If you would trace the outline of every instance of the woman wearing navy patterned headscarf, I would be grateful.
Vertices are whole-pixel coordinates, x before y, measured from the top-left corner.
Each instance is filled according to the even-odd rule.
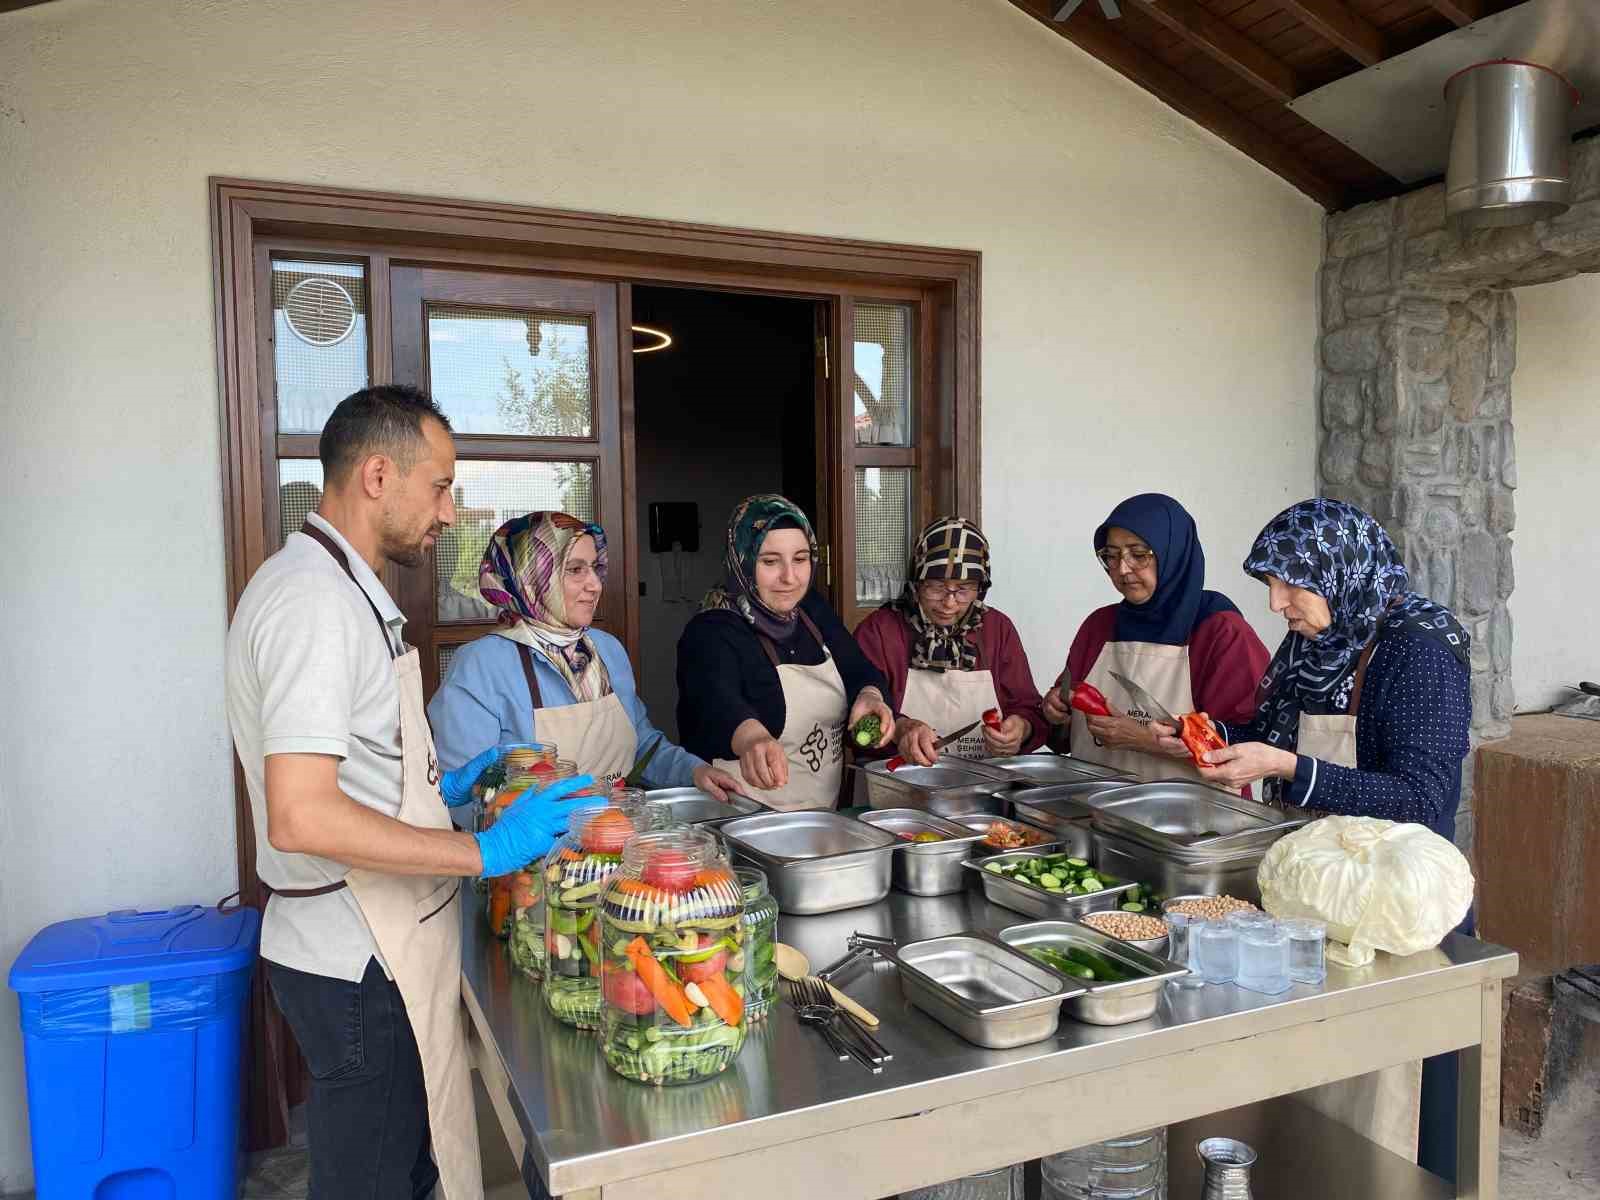
[[[1316,498],[1296,504],[1273,519],[1257,538],[1243,568],[1270,588],[1272,610],[1283,615],[1289,627],[1261,682],[1258,713],[1248,725],[1218,725],[1229,746],[1209,756],[1215,765],[1202,771],[1211,780],[1231,787],[1265,778],[1281,780],[1280,795],[1286,806],[1420,823],[1452,839],[1471,716],[1469,636],[1446,607],[1410,589],[1408,573],[1392,540],[1375,518],[1343,501]]]
[[[1313,498],[1280,513],[1259,535],[1243,567],[1270,588],[1272,610],[1284,616],[1290,629],[1262,680],[1260,708],[1249,726],[1217,725],[1229,745],[1206,756],[1214,765],[1201,773],[1229,787],[1269,777],[1280,781],[1280,800],[1287,806],[1418,823],[1453,841],[1471,720],[1470,637],[1447,608],[1409,588],[1409,575],[1391,538],[1373,517],[1346,502]],[[1418,1085],[1411,1075],[1415,1107],[1386,1123],[1392,1130],[1416,1119],[1419,1164],[1454,1183],[1458,1068],[1454,1054],[1425,1060]],[[1471,932],[1470,912],[1460,931]]]

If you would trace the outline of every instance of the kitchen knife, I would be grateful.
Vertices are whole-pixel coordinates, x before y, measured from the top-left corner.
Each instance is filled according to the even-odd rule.
[[[1181,731],[1182,727],[1181,721],[1175,717],[1144,688],[1130,679],[1116,672],[1107,672],[1123,689],[1136,705],[1157,719],[1173,727],[1174,731]]]
[[[936,753],[953,743],[976,727],[981,721],[975,721],[950,734],[937,740],[933,746]],[[889,772],[893,772],[906,765],[907,759],[897,754],[887,761],[886,768]]]

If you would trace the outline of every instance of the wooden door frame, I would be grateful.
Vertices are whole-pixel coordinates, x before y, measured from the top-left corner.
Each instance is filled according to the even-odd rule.
[[[975,520],[981,519],[979,376],[981,254],[976,251],[890,244],[518,206],[216,177],[209,181],[212,226],[229,616],[253,572],[267,556],[262,487],[262,439],[257,415],[264,369],[258,357],[257,323],[266,318],[254,286],[257,243],[267,238],[302,237],[372,257],[397,243],[426,247],[428,262],[495,266],[644,283],[656,282],[732,291],[918,300],[931,319],[932,346],[922,358],[931,367],[936,353],[941,427],[952,439],[937,446],[937,465],[951,481],[950,508]],[[370,295],[373,335],[387,338],[387,296]],[[624,361],[621,381],[624,424],[632,412],[631,362]],[[624,504],[624,538],[629,547],[637,545],[636,515]],[[829,349],[837,380],[845,362],[842,335]],[[632,489],[632,455],[625,455],[623,486]],[[637,596],[629,598],[627,621],[637,630]]]

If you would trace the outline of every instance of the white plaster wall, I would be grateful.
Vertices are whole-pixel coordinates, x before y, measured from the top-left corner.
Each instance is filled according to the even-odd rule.
[[[1311,201],[1000,0],[703,0],[504,4],[498,0],[64,0],[0,16],[0,462],[8,516],[0,539],[0,958],[7,962],[40,924],[121,904],[213,899],[233,887],[230,761],[220,699],[225,615],[206,176],[237,175],[982,249],[985,520],[997,548],[998,601],[1017,619],[1042,679],[1054,673],[1081,613],[1111,596],[1088,552],[1088,531],[1123,494],[1162,487],[1192,504],[1212,553],[1212,584],[1232,593],[1275,641],[1262,599],[1235,566],[1260,523],[1313,488],[1313,306],[1322,214]],[[30,1182],[13,1005],[0,996],[0,1191]]]
[[[1508,604],[1514,624],[1513,675],[1518,710],[1542,709],[1575,695],[1561,686],[1600,678],[1600,651],[1592,637],[1576,636],[1600,606],[1600,528],[1590,496],[1599,477],[1594,454],[1600,443],[1600,274],[1517,290],[1517,366],[1512,382],[1518,480],[1513,550],[1517,586]]]

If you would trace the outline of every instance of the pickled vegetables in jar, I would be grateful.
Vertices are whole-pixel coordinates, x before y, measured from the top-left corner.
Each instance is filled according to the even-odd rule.
[[[722,1073],[743,1045],[748,1025],[745,980],[730,965],[748,937],[744,930],[744,893],[713,835],[705,830],[677,827],[636,835],[626,843],[620,868],[611,875],[604,887],[600,918],[602,1014],[600,1047],[610,1067],[629,1079],[654,1085],[689,1084]]]
[[[603,801],[574,810],[567,831],[544,860],[544,1001],[555,1018],[581,1029],[594,1029],[599,1025],[601,1002],[601,923],[598,917],[601,894],[608,877],[621,865],[624,844],[636,834],[649,828],[655,818],[648,805],[629,802],[609,803]]]

